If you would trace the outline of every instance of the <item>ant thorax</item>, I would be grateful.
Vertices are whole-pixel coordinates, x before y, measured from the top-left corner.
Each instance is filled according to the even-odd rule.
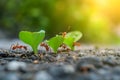
[[[63,44],[58,48],[58,52],[69,52],[71,50],[67,45]]]
[[[39,48],[41,51],[52,52],[52,50],[48,45],[47,43],[43,42],[42,42],[39,47]]]

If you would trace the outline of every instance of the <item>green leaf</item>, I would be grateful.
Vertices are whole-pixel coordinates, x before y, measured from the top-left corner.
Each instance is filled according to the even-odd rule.
[[[64,39],[62,36],[58,35],[48,40],[47,43],[54,51],[55,52],[57,52],[58,49],[62,43],[63,43]]]
[[[36,32],[22,31],[19,33],[19,36],[20,40],[21,40],[26,43],[29,44],[32,48],[35,54],[37,54],[37,49],[39,44],[41,43],[45,36],[45,31],[44,30],[40,30],[42,31]]]
[[[73,51],[74,48],[73,44],[74,42],[74,38],[70,37],[65,37],[63,43],[70,47]]]
[[[67,33],[66,36],[67,37],[69,38],[70,37],[74,38],[74,42],[78,41],[82,36],[82,33],[79,31],[74,31]]]
[[[70,47],[73,51],[74,49],[73,43],[77,41],[82,37],[82,33],[78,31],[75,31],[67,33],[65,37],[64,38],[64,42],[63,43]]]

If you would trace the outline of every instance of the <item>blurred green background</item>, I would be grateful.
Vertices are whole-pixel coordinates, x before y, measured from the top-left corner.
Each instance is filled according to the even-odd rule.
[[[19,31],[23,30],[34,31],[38,31],[41,29],[47,30],[46,31],[46,38],[49,38],[53,36],[58,33],[66,31],[67,32],[75,30],[78,30],[82,32],[83,34],[83,38],[82,36],[81,42],[86,43],[113,44],[113,43],[116,44],[120,43],[120,5],[119,7],[120,1],[118,0],[0,0],[0,30],[5,31],[9,38],[14,38],[18,37],[18,35]]]

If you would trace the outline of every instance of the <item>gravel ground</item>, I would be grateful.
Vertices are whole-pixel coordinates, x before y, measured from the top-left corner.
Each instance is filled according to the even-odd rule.
[[[15,43],[18,42],[21,44],[25,44],[17,40],[0,40],[0,80],[120,80],[120,50],[119,46],[110,46],[106,48],[106,46],[102,47],[96,47],[89,45],[83,45],[80,47],[78,47],[76,51],[64,52],[56,54],[55,53],[47,52],[39,50],[39,54],[37,56],[32,53],[30,48],[28,51],[22,50],[10,50],[10,46]]]
[[[33,55],[33,52],[25,51],[14,51],[7,49],[1,49],[0,52],[0,80],[120,80],[120,50],[119,48],[115,49],[111,48],[101,48],[85,49],[86,48],[75,51],[65,52],[64,52],[56,54],[54,53],[48,53],[41,51],[40,50],[38,56]]]

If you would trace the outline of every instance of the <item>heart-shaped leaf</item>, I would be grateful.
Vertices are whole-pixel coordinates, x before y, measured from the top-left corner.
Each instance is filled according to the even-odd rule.
[[[56,35],[56,36],[48,40],[47,43],[54,51],[55,52],[57,52],[58,49],[62,43],[63,43],[64,39],[62,36],[58,35]]]
[[[74,48],[73,44],[74,42],[74,38],[70,37],[65,37],[63,43],[70,47],[73,51]]]
[[[77,41],[82,37],[82,33],[78,31],[75,31],[67,33],[65,37],[64,38],[64,42],[63,43],[67,45],[73,50],[74,50],[74,46],[73,43]]]
[[[45,36],[45,31],[44,30],[40,30],[42,31],[36,32],[22,31],[19,33],[19,36],[20,40],[21,40],[26,43],[29,44],[32,48],[35,54],[37,54],[37,49],[39,44],[41,43]]]
[[[78,41],[82,36],[82,33],[79,31],[73,31],[68,33],[67,32],[66,37],[70,37],[74,38],[74,42]]]

